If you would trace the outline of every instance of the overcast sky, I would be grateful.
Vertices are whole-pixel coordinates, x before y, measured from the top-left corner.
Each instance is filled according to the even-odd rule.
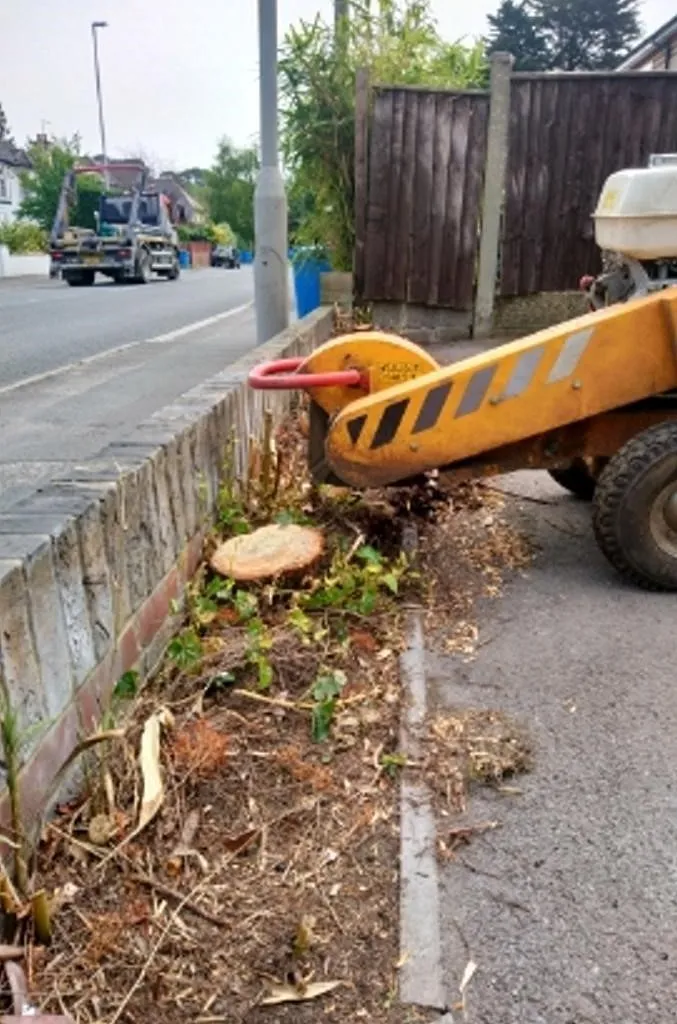
[[[86,152],[100,149],[92,60],[90,24],[93,19],[109,21],[109,27],[101,33],[100,50],[109,154],[123,157],[141,151],[155,163],[174,170],[211,163],[219,137],[227,135],[240,146],[253,140],[258,131],[256,0],[0,0],[0,97],[14,135],[19,143],[42,129],[59,136],[80,132]],[[442,35],[451,41],[464,37],[471,39],[486,31],[486,14],[497,8],[498,0],[432,0]],[[289,24],[319,13],[331,18],[332,0],[278,0],[280,38]],[[675,0],[644,0],[642,12],[645,31],[652,31],[675,14]]]

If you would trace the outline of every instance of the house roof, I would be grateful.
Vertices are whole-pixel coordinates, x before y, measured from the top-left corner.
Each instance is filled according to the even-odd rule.
[[[155,181],[156,186],[160,188],[165,187],[173,188],[180,198],[180,200],[197,212],[202,212],[204,208],[202,204],[188,191],[178,175],[173,172],[162,172]]]
[[[142,158],[132,157],[125,158],[105,157],[101,154],[96,154],[91,158],[85,157],[78,160],[80,166],[90,165],[94,166],[104,164],[108,166],[108,179],[111,185],[125,189],[135,188],[140,179],[140,175],[144,170],[148,170],[147,166]]]
[[[670,19],[654,32],[642,40],[628,55],[622,63],[618,66],[617,70],[633,70],[650,58],[652,54],[677,33],[677,15]]]
[[[7,140],[0,140],[0,163],[15,167],[28,169],[32,166],[31,162],[26,153]]]

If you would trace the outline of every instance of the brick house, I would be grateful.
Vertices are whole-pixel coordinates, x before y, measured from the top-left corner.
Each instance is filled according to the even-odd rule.
[[[201,204],[188,192],[179,176],[171,172],[163,172],[157,177],[149,176],[148,187],[156,189],[169,197],[177,223],[189,223],[200,224],[206,220],[206,214]],[[109,180],[111,185],[126,189],[130,189],[137,185],[141,172],[149,169],[142,158],[109,158],[105,161],[109,167]],[[102,164],[105,160],[101,154],[97,154],[91,160],[85,159],[79,161],[81,166],[88,163]]]
[[[654,32],[642,40],[619,66],[617,71],[626,71],[677,70],[677,14]]]
[[[22,197],[20,178],[21,170],[30,169],[31,163],[26,153],[7,140],[0,140],[0,223],[6,223],[14,220],[18,212]]]

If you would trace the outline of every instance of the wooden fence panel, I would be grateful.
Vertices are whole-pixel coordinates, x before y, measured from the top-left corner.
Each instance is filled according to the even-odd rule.
[[[398,301],[465,310],[472,308],[485,158],[488,115],[488,94],[454,92],[402,87],[376,87],[373,91],[373,108],[369,130],[369,170],[366,190],[366,224],[364,228],[364,290],[360,297],[367,301]]]
[[[506,296],[575,289],[583,273],[597,273],[602,265],[595,242],[592,215],[605,178],[623,167],[646,166],[651,152],[677,152],[677,75],[672,73],[598,75],[515,75],[512,84],[508,160],[501,256],[501,293]]]

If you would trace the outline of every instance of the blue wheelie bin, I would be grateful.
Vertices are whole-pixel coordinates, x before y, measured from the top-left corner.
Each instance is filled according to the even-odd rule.
[[[295,253],[293,269],[294,275],[294,285],[297,313],[298,317],[301,318],[319,307],[321,303],[320,274],[330,270],[330,264],[323,251],[312,247],[298,249]]]

